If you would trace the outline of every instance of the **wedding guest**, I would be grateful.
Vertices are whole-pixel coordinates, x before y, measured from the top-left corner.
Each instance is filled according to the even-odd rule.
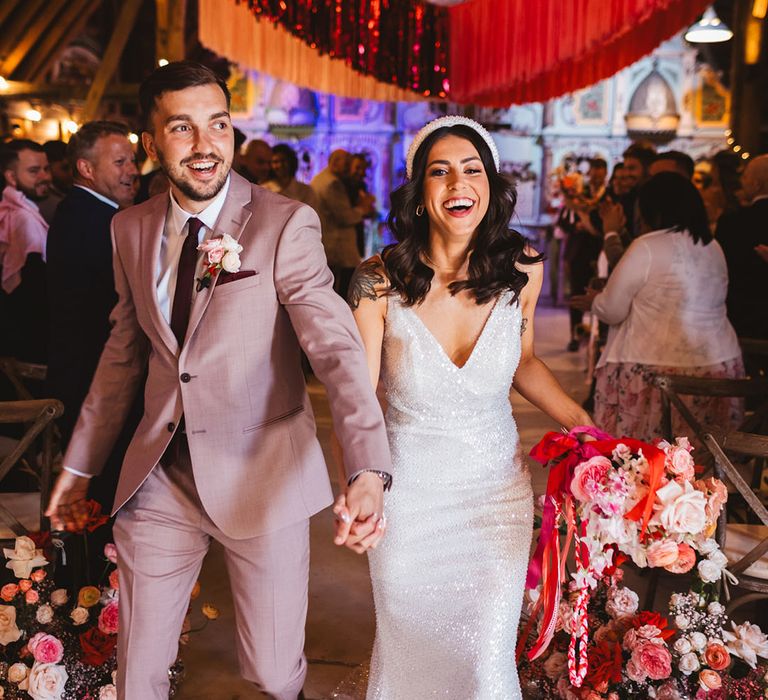
[[[589,291],[582,299],[597,317],[611,326],[607,344],[596,369],[595,423],[609,433],[649,440],[662,435],[661,396],[652,383],[654,374],[675,374],[706,377],[733,378],[743,376],[742,358],[736,335],[726,315],[727,267],[721,247],[711,236],[701,195],[690,181],[676,173],[659,173],[641,187],[638,198],[642,235],[631,244],[600,293]],[[684,401],[703,424],[725,427],[737,424],[741,416],[741,403],[728,398],[684,397]],[[673,435],[691,434],[676,412],[673,416]]]
[[[48,226],[39,209],[38,204],[47,197],[51,183],[51,174],[43,147],[32,141],[23,139],[12,141],[4,145],[0,154],[0,168],[5,182],[0,209],[0,309],[3,319],[3,331],[0,335],[0,355],[10,356],[24,361],[45,364],[47,357],[47,301],[45,271],[45,249]]]
[[[675,172],[688,179],[693,179],[694,173],[694,161],[689,155],[680,151],[671,150],[663,152],[657,154],[649,168],[649,175],[653,176],[661,172]]]
[[[295,177],[298,167],[298,158],[295,151],[287,144],[282,143],[277,145],[272,149],[271,168],[274,177],[262,185],[267,189],[310,206],[317,212],[319,205],[316,194],[309,185],[298,181]]]
[[[323,241],[329,266],[334,273],[336,281],[334,286],[338,293],[345,297],[354,270],[361,258],[357,247],[355,225],[372,211],[373,202],[368,198],[353,207],[343,181],[349,170],[350,154],[341,148],[331,152],[327,167],[313,178],[311,186],[318,198],[320,219],[322,223]]]
[[[348,175],[343,179],[352,205],[357,206],[365,199],[370,197],[366,180],[367,171],[369,167],[367,157],[363,152],[351,155]],[[356,233],[356,242],[358,250],[361,256],[365,255],[365,219],[355,225]],[[375,217],[375,211],[372,209],[366,217],[368,219]]]
[[[241,167],[244,168],[244,176],[253,183],[261,185],[267,181],[270,177],[271,159],[271,148],[268,143],[260,139],[254,139],[248,143],[244,154],[241,159]]]
[[[728,150],[724,150],[717,153],[712,157],[710,174],[712,181],[711,186],[707,188],[703,195],[709,218],[713,231],[722,215],[732,213],[738,210],[741,205],[741,176],[744,166],[744,161],[739,155]]]
[[[52,140],[42,145],[48,159],[52,181],[48,195],[39,205],[40,211],[44,218],[50,225],[55,214],[58,205],[71,187],[73,179],[71,169],[66,156],[66,148],[67,144],[59,140]]]
[[[749,201],[749,205],[721,217],[717,227],[716,237],[723,249],[728,266],[729,282],[727,302],[728,316],[739,337],[768,339],[768,271],[759,253],[759,247],[768,245],[768,155],[761,155],[751,160],[745,169],[741,181],[745,198]]]

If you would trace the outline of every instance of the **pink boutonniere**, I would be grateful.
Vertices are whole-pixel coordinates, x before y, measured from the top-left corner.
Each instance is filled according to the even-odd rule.
[[[229,234],[224,234],[223,237],[205,240],[197,248],[205,253],[203,264],[203,271],[201,277],[197,278],[197,292],[210,286],[213,280],[222,270],[227,273],[235,273],[239,271],[241,264],[239,255],[244,248]]]

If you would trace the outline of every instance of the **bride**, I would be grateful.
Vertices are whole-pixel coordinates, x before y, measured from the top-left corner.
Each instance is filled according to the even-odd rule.
[[[499,156],[488,131],[469,118],[450,116],[431,121],[417,134],[407,156],[407,182],[393,193],[389,225],[399,243],[361,264],[350,287],[350,303],[364,343],[374,386],[382,379],[387,407],[386,418],[394,468],[394,484],[385,501],[385,517],[372,533],[368,523],[351,523],[343,495],[336,502],[338,541],[346,540],[357,552],[369,551],[377,627],[367,692],[367,700],[411,700],[437,696],[469,700],[521,698],[515,661],[515,645],[531,536],[533,504],[530,478],[520,453],[518,433],[509,400],[510,386],[568,430],[592,420],[564,391],[534,351],[533,316],[542,281],[542,258],[508,227],[516,199],[513,186],[499,172]]]

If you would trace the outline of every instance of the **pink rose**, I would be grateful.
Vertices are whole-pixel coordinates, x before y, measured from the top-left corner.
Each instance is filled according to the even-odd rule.
[[[38,633],[29,640],[28,645],[29,650],[37,662],[53,664],[59,663],[63,659],[64,650],[61,641],[52,635],[42,633]]]
[[[696,554],[692,547],[685,543],[680,543],[677,545],[678,551],[678,557],[673,563],[663,567],[667,570],[675,574],[681,574],[686,573],[692,569],[696,562]]]
[[[104,548],[104,555],[111,563],[115,564],[117,561],[117,550],[115,544],[111,543],[107,543]]]
[[[718,671],[726,669],[731,664],[731,659],[728,651],[723,645],[715,643],[710,643],[705,650],[705,660],[712,670]]]
[[[0,598],[6,602],[10,602],[16,595],[19,591],[19,586],[16,584],[10,583],[3,586],[0,590]]]
[[[668,681],[659,688],[657,689],[656,700],[682,700],[681,696],[674,681]]]
[[[608,471],[612,469],[611,461],[607,458],[602,456],[596,456],[580,464],[575,468],[573,478],[570,485],[571,492],[576,499],[582,502],[586,502],[592,500],[597,492]]]
[[[30,589],[25,594],[25,600],[27,604],[36,604],[39,600],[39,595],[37,591]]]
[[[680,481],[684,480],[688,481],[694,478],[695,474],[694,467],[694,461],[687,449],[679,447],[671,447],[667,452],[666,467],[674,475],[676,480]]]
[[[118,631],[118,601],[112,601],[103,608],[98,618],[98,629],[105,634],[116,634]]]
[[[639,599],[636,593],[629,588],[616,586],[609,590],[606,606],[606,612],[614,619],[619,619],[633,615],[637,611],[639,603]]]
[[[673,540],[659,540],[648,546],[646,552],[649,567],[667,567],[673,564],[677,559],[679,555],[678,545]]]
[[[647,675],[642,667],[635,661],[634,657],[630,658],[625,667],[625,673],[630,680],[640,683],[646,680]]]
[[[671,665],[672,657],[670,652],[666,645],[649,641],[635,647],[632,653],[631,659],[653,680],[662,680],[667,678],[671,675],[672,669]]]
[[[728,493],[727,488],[723,482],[713,477],[707,479],[694,481],[693,484],[695,488],[703,493],[707,499],[706,509],[705,509],[708,522],[714,523],[717,519],[723,506],[726,502],[728,497]]]
[[[207,259],[209,264],[214,265],[218,265],[221,261],[226,251],[222,241],[224,240],[220,239],[208,239],[198,246],[198,249],[207,253]]]

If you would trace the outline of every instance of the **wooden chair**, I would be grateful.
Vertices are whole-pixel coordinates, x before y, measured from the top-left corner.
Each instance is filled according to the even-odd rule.
[[[729,569],[739,580],[738,587],[749,592],[734,599],[726,581],[724,590],[729,613],[744,604],[757,599],[768,598],[768,563],[764,556],[768,551],[768,509],[756,492],[762,472],[768,460],[768,382],[761,379],[727,380],[670,376],[658,376],[656,382],[666,403],[668,434],[671,438],[671,409],[673,405],[711,456],[714,475],[729,485],[729,490],[744,506],[748,514],[744,523],[728,522],[728,514],[734,512],[731,507],[721,513],[716,536],[719,545],[729,559]],[[760,434],[740,430],[730,431],[702,425],[679,397],[686,394],[727,397],[756,397],[760,402],[758,409],[746,418],[743,425],[760,428]],[[751,485],[745,477],[745,467],[751,467]],[[728,454],[740,456],[741,464],[737,466]]]
[[[47,374],[47,367],[43,365],[22,362],[10,357],[0,357],[0,370],[7,378],[16,391],[19,400],[31,400],[34,398],[25,383],[27,381],[43,382]]]
[[[54,457],[54,420],[63,413],[64,408],[61,402],[51,399],[0,402],[0,424],[21,424],[26,427],[21,439],[11,446],[0,462],[0,482],[9,473],[13,466],[30,454],[37,455],[32,459],[28,459],[28,464],[38,479],[40,491],[31,493],[0,493],[0,540],[8,540],[43,528],[45,524],[44,511],[50,495]],[[32,449],[36,443],[40,443],[40,450]]]

